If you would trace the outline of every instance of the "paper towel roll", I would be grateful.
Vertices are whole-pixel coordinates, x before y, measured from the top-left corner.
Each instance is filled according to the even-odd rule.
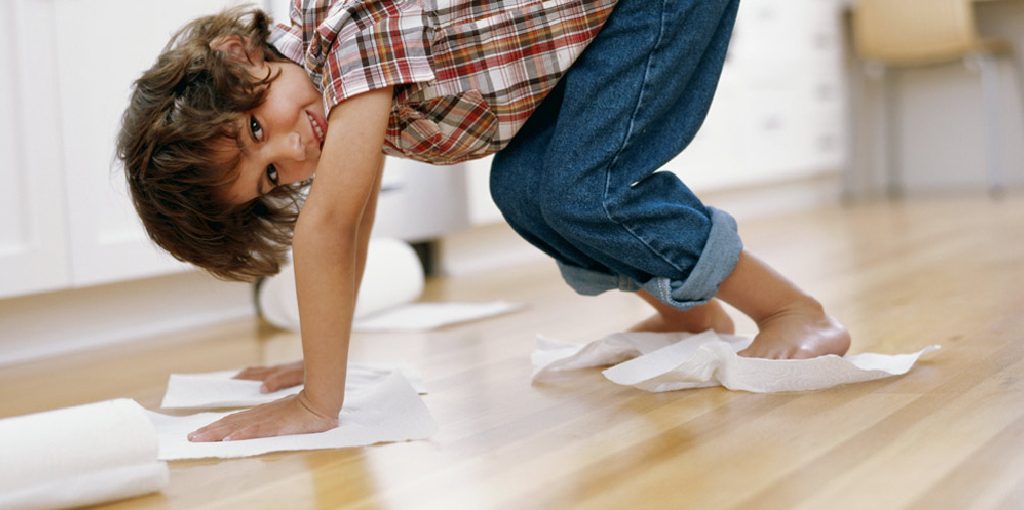
[[[423,268],[415,252],[410,245],[400,240],[382,238],[369,240],[366,265],[355,311],[355,318],[363,317],[385,309],[415,301],[422,292],[424,284]],[[276,326],[299,332],[299,315],[293,266],[287,266],[278,274],[267,279],[261,287],[258,299],[260,310],[267,321]]]
[[[117,399],[58,410],[0,420],[0,508],[9,509],[63,508],[93,504],[142,495],[166,488],[170,479],[166,463],[157,461],[158,445],[156,430],[139,404],[131,399]]]

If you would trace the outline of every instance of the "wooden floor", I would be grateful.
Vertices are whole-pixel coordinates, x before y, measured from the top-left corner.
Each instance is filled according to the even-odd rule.
[[[356,336],[352,348],[352,360],[411,363],[421,369],[430,392],[424,399],[441,427],[431,440],[344,450],[274,454],[250,459],[171,462],[171,484],[166,493],[120,502],[114,508],[331,508],[349,505],[371,508],[870,508],[1024,508],[1024,195],[992,201],[986,198],[945,197],[831,207],[739,222],[746,245],[818,297],[852,329],[855,351],[910,352],[934,342],[945,348],[927,357],[907,376],[810,393],[758,395],[715,388],[653,394],[611,384],[596,371],[585,371],[546,386],[531,386],[529,357],[536,334],[583,342],[626,327],[649,313],[636,297],[615,293],[595,298],[577,297],[563,285],[552,264],[533,264],[470,278],[432,281],[428,299],[481,300],[500,298],[529,303],[527,311],[429,334]],[[155,410],[171,372],[198,372],[295,359],[299,352],[298,338],[246,322],[175,337],[0,369],[0,417],[127,395]],[[752,333],[750,322],[739,322],[740,334]]]

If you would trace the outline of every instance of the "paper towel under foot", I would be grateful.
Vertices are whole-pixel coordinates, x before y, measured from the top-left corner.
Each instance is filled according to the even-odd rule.
[[[930,345],[914,353],[893,355],[863,353],[844,356],[828,355],[810,359],[765,359],[740,356],[736,353],[750,345],[751,339],[707,331],[701,334],[675,333],[618,333],[581,346],[540,338],[532,357],[534,367],[533,380],[540,381],[557,372],[589,367],[615,365],[603,371],[603,375],[612,382],[654,392],[668,391],[721,385],[729,389],[762,393],[812,390],[906,374],[922,355],[940,349],[939,345]]]

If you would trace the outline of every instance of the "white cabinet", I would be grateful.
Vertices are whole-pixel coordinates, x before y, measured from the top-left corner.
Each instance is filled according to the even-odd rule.
[[[132,82],[152,63],[173,32],[198,15],[213,12],[227,2],[206,0],[177,0],[173,2],[142,2],[126,0],[56,0],[52,29],[59,76],[59,102],[63,148],[63,164],[68,191],[67,196],[72,285],[81,286],[184,270],[188,267],[172,258],[149,241],[130,203],[121,165],[115,159],[114,143],[122,112],[127,102]]]
[[[56,97],[56,71],[52,60],[53,38],[39,36],[38,27],[47,27],[53,11],[51,3],[22,0],[7,0],[0,4],[0,70],[0,136],[0,298],[55,288],[66,284],[70,276],[67,254],[64,190],[60,153],[60,135]]]
[[[743,0],[740,7],[728,55],[714,103],[704,125],[690,146],[666,165],[697,191],[791,179],[839,169],[844,157],[841,33],[838,14],[839,4],[832,0]]]
[[[839,168],[844,158],[844,120],[841,36],[839,4],[836,0],[742,0],[728,55],[712,107],[695,139],[682,153],[667,163],[664,168],[675,172],[696,192],[798,178]],[[489,159],[466,163],[470,217],[474,225],[500,221],[501,217],[490,198],[488,187]]]
[[[80,287],[183,271],[191,267],[172,258],[148,239],[132,207],[120,163],[116,160],[115,139],[133,81],[152,64],[173,33],[196,16],[212,13],[226,5],[240,3],[233,0],[177,0],[171,3],[130,0],[8,0],[0,2],[0,40],[7,51],[0,52],[0,65],[9,72],[0,75],[0,255],[0,298],[71,287]],[[386,167],[393,189],[380,197],[376,234],[416,241],[431,238],[467,226],[465,179],[460,168],[439,168],[403,160],[391,160]],[[287,21],[286,3],[276,0],[262,3],[274,7],[277,21]]]
[[[5,71],[0,78],[0,298],[67,287],[82,286],[180,271],[188,268],[154,246],[146,236],[130,204],[113,144],[132,81],[151,65],[173,32],[198,15],[214,12],[231,2],[223,0],[177,0],[173,2],[141,2],[133,0],[6,0],[0,3],[0,64]]]
[[[434,239],[469,226],[466,183],[461,165],[437,166],[401,158],[387,157],[382,183],[382,191],[379,197],[373,233],[374,237],[396,238],[412,242]]]

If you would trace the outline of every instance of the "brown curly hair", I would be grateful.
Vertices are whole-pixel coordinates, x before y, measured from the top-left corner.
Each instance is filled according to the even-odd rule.
[[[239,120],[262,103],[274,76],[254,77],[244,65],[232,61],[219,51],[211,49],[211,42],[222,36],[241,36],[251,47],[246,50],[262,52],[266,61],[289,61],[266,43],[270,20],[264,11],[244,5],[193,20],[172,37],[153,66],[135,81],[128,106],[123,115],[117,141],[117,157],[122,161],[132,201],[150,238],[177,259],[197,265],[220,279],[248,281],[278,272],[288,253],[306,182],[280,187],[264,196],[244,204],[228,204],[217,191],[237,179],[239,154],[226,151],[225,147],[234,147],[239,135]]]

